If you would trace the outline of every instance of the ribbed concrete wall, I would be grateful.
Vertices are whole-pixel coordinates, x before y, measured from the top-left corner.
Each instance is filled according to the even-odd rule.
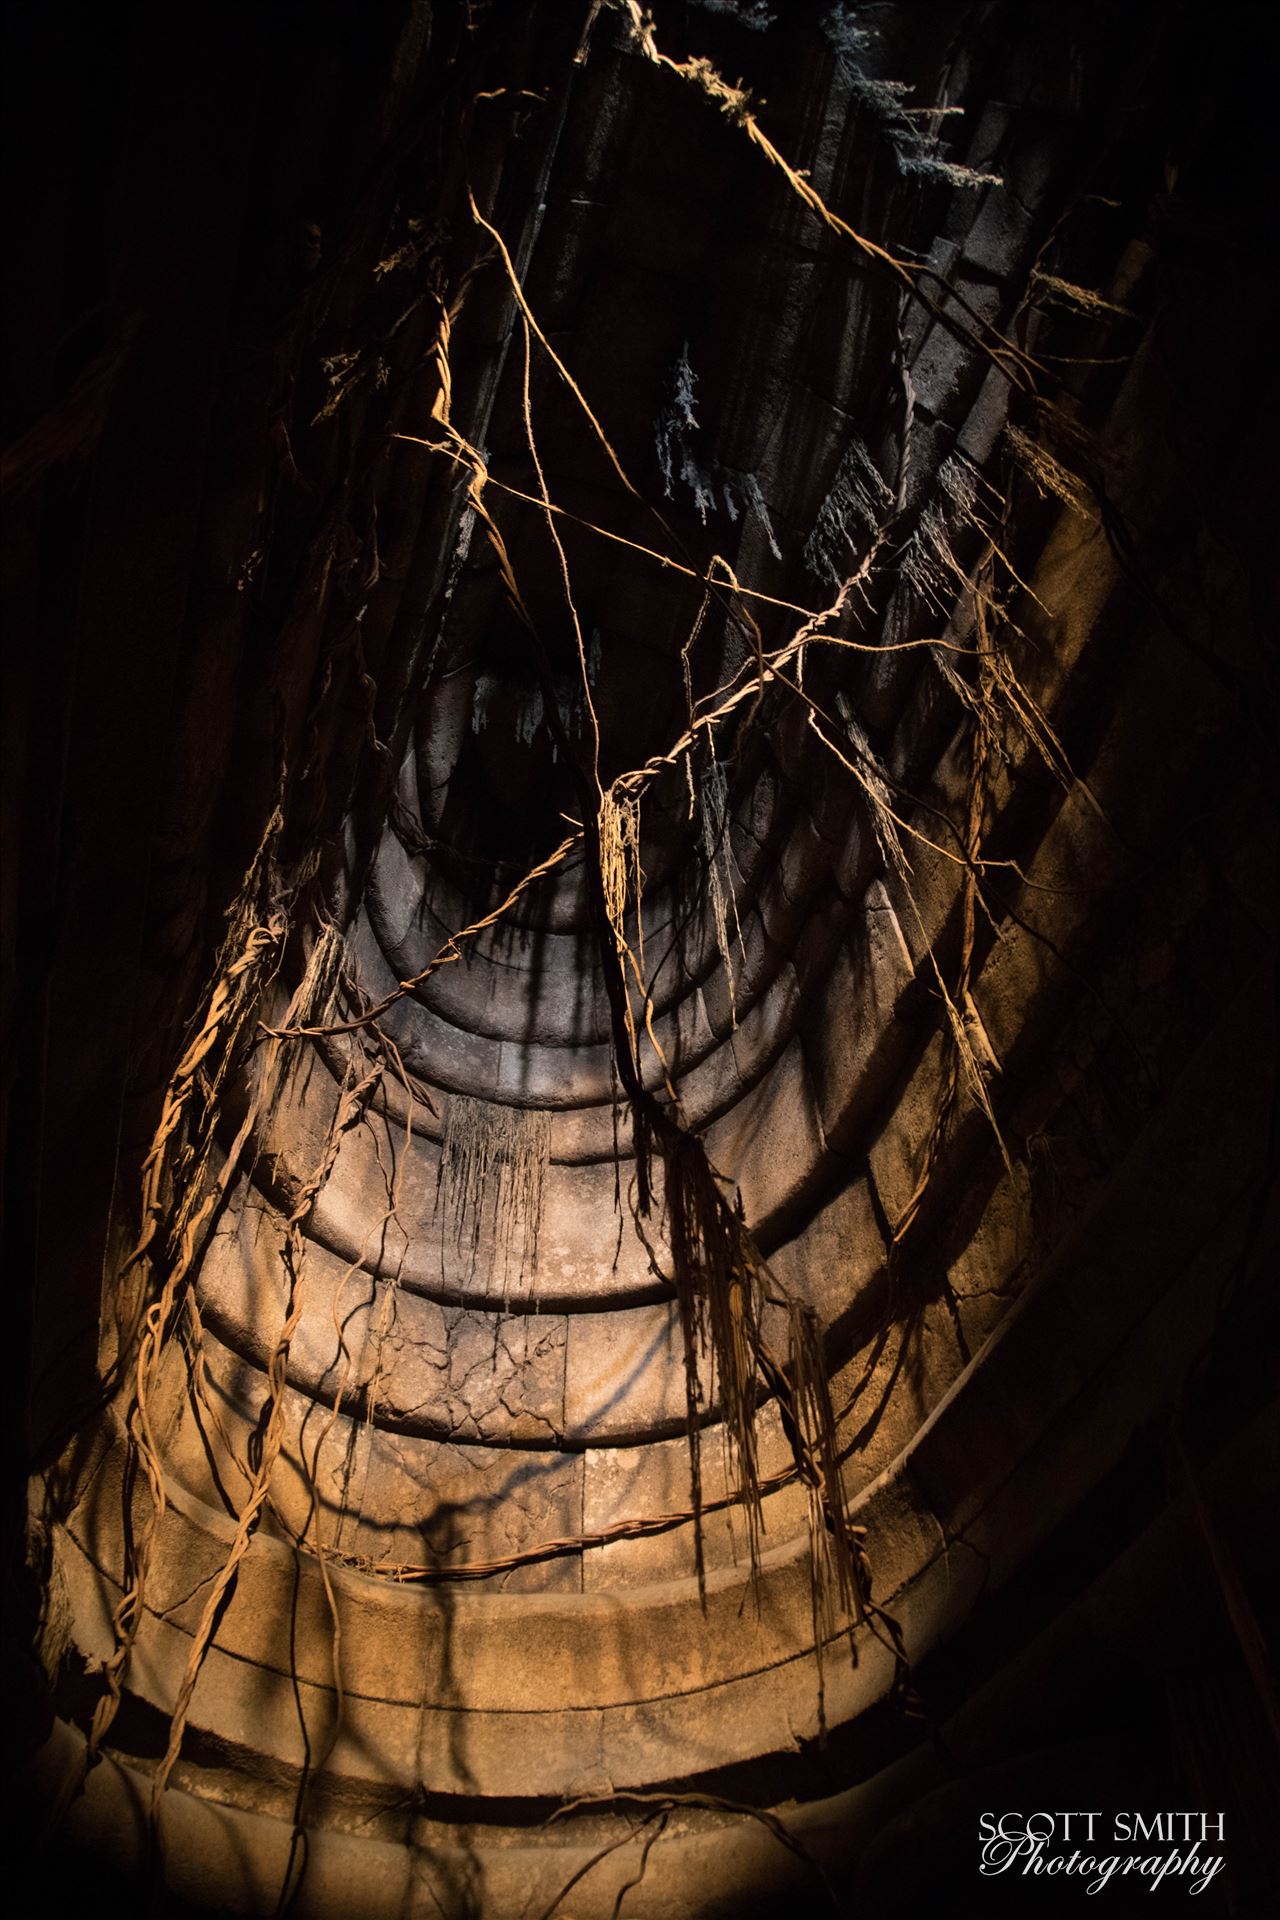
[[[1182,98],[1176,52],[1148,85],[1144,25],[1062,16],[1057,70],[1036,9],[975,27],[957,9],[889,10],[867,71],[817,18],[756,32],[723,7],[657,21],[660,43],[747,75],[769,136],[845,221],[936,274],[934,312],[869,273],[698,89],[641,57],[620,10],[602,10],[586,47],[556,9],[466,23],[379,13],[348,75],[321,60],[302,95],[335,144],[259,120],[239,202],[192,216],[237,262],[204,377],[203,475],[159,569],[188,591],[137,643],[159,674],[177,633],[160,784],[102,781],[103,1028],[84,1061],[39,1056],[89,1110],[79,1135],[44,1121],[31,1423],[52,1734],[31,1744],[37,1799],[72,1783],[125,1584],[125,1538],[151,1511],[126,1443],[127,1395],[84,1412],[112,1346],[99,1288],[128,1241],[142,1147],[284,746],[286,838],[317,874],[260,1015],[281,1022],[324,921],[341,933],[350,1007],[375,1002],[407,1076],[386,1075],[303,1221],[301,1311],[285,1364],[283,1445],[265,1509],[202,1668],[163,1812],[164,1885],[188,1907],[267,1915],[309,1849],[292,1911],[329,1916],[611,1914],[645,1917],[805,1911],[826,1872],[838,1908],[894,1915],[879,1858],[925,1796],[1020,1749],[1069,1670],[1177,1644],[1163,1522],[1136,1508],[1075,1584],[1052,1565],[1056,1542],[1212,1366],[1226,1290],[1260,1271],[1274,1036],[1274,837],[1247,523],[1231,549],[1203,504],[1203,470],[1166,452],[1214,411],[1169,382],[1214,336],[1217,308],[1178,297],[1177,201],[1160,200],[1164,121]],[[643,797],[644,1086],[661,1097],[665,1072],[779,1286],[818,1316],[850,1517],[922,1693],[907,1719],[876,1623],[833,1622],[815,1661],[808,1502],[775,1394],[757,1396],[764,1558],[755,1588],[714,1370],[701,1358],[705,1605],[697,1585],[682,1337],[662,1203],[634,1220],[632,1142],[581,847],[421,985],[398,992],[557,843],[580,805],[562,750],[582,751],[594,703],[604,780],[667,750],[688,722],[682,648],[699,698],[743,673],[755,645],[774,650],[835,593],[813,541],[854,433],[884,478],[885,537],[830,646],[806,649],[803,694],[775,679],[721,731],[732,989],[719,943],[698,800],[707,762],[671,766]],[[288,1293],[287,1224],[323,1154],[345,1082],[374,1058],[361,1030],[293,1042],[277,1096],[256,1115],[194,1274],[201,1396],[174,1339],[149,1406],[167,1501],[108,1754],[61,1817],[68,1850],[132,1883],[147,1861],[146,1785],[257,1456]],[[440,300],[453,300],[451,416],[500,484],[532,493],[517,307],[467,214],[466,185],[511,246],[526,298],[658,519],[625,489],[544,358],[533,358],[528,400],[550,495],[571,513],[675,561],[560,523],[591,667],[582,693],[556,555],[537,509],[489,489],[517,581],[566,693],[562,737],[549,728],[492,553],[448,462],[390,434],[432,435]],[[537,1264],[514,1236],[459,1238],[441,1158],[453,1101],[549,1116]],[[965,880],[974,757],[969,572],[990,561],[990,621],[1038,717],[991,740],[976,909]],[[92,610],[113,527],[125,546],[176,517],[112,474],[144,403],[126,380],[106,416],[80,590]],[[963,107],[947,152],[1002,183],[957,186],[904,171],[871,71]],[[1036,358],[1034,382],[1086,436],[1065,440],[970,336],[975,316]],[[1258,1519],[1239,1487],[1259,1426],[1206,1469],[1231,1553]],[[660,421],[680,359],[695,372],[697,423],[664,491]],[[222,1166],[271,1054],[262,1043],[239,1058],[213,1157]],[[1022,1580],[1049,1598],[993,1662],[984,1624]],[[943,997],[964,980],[958,1016],[1000,1131],[962,1084]],[[146,847],[156,873],[138,960],[126,957],[130,873]],[[85,612],[77,632],[94,673],[120,643],[119,617]],[[89,1170],[78,1206],[57,1208],[49,1181],[71,1138]],[[1097,484],[1029,477],[1019,431]],[[712,553],[760,598],[701,600]],[[1247,500],[1260,466],[1245,434],[1223,498]],[[167,381],[190,395],[199,371],[170,343]],[[71,755],[73,793],[86,814],[96,762]],[[302,182],[333,214],[292,226]],[[101,722],[125,737],[128,678]],[[785,1352],[785,1313],[767,1305],[765,1337]],[[867,779],[899,816],[903,863]],[[795,1855],[742,1808],[785,1821]],[[1086,312],[1047,273],[1110,303]],[[1215,190],[1204,147],[1188,196]],[[71,744],[93,720],[79,686]]]

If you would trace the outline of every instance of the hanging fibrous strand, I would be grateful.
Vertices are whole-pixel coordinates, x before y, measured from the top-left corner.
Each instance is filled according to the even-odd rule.
[[[457,1095],[450,1097],[445,1119],[437,1188],[437,1205],[443,1204],[458,1249],[469,1248],[470,1272],[474,1276],[487,1224],[495,1253],[501,1251],[504,1305],[511,1275],[513,1250],[519,1245],[517,1277],[536,1274],[546,1175],[550,1154],[550,1114],[545,1110],[515,1108]]]
[[[637,1047],[636,1027],[627,982],[627,963],[631,950],[626,934],[626,918],[629,906],[634,906],[637,929],[638,966],[642,974],[644,961],[642,905],[643,873],[640,864],[639,833],[640,802],[637,797],[621,795],[610,787],[601,796],[598,819],[599,868],[604,910],[620,965],[625,1001],[625,1022],[633,1058]]]
[[[241,888],[228,912],[213,982],[167,1090],[163,1110],[144,1167],[140,1235],[116,1279],[119,1349],[107,1379],[123,1391],[123,1417],[132,1466],[145,1473],[151,1508],[129,1539],[120,1601],[112,1617],[113,1651],[104,1666],[104,1691],[96,1703],[85,1750],[84,1773],[95,1764],[123,1697],[124,1684],[143,1617],[153,1551],[167,1504],[167,1490],[153,1414],[167,1343],[174,1331],[180,1306],[187,1301],[209,1226],[228,1191],[260,1109],[261,1093],[254,1096],[216,1175],[213,1170],[215,1132],[221,1098],[247,1034],[280,965],[297,894],[314,876],[314,863],[308,854],[286,879],[274,858],[284,819],[279,804],[273,810]],[[281,1043],[272,1041],[260,1086],[273,1085],[273,1061]]]
[[[171,1718],[165,1752],[151,1779],[150,1815],[153,1832],[158,1830],[159,1806],[171,1773],[180,1756],[184,1731],[196,1686],[237,1573],[256,1532],[269,1495],[272,1476],[284,1443],[290,1354],[303,1312],[307,1228],[315,1203],[328,1180],[346,1135],[362,1121],[383,1079],[383,1063],[375,1062],[360,1078],[349,1068],[316,1166],[302,1184],[287,1221],[282,1260],[286,1285],[284,1314],[267,1371],[267,1396],[262,1413],[257,1459],[249,1486],[238,1510],[236,1531],[223,1563],[213,1577],[191,1645]]]
[[[731,947],[730,916],[740,952],[742,948],[742,934],[733,875],[734,865],[728,822],[727,783],[722,765],[715,755],[713,744],[710,760],[698,792],[702,848],[717,944],[726,979],[732,1028],[737,1028],[735,979]]]
[[[816,1540],[810,1546],[815,1572],[826,1588],[822,1619],[833,1618],[836,1606],[853,1612],[893,1654],[897,1687],[905,1686],[906,1660],[898,1625],[871,1601],[868,1571],[850,1547],[851,1531],[832,1448],[827,1472],[822,1465],[823,1435],[833,1431],[827,1381],[814,1345],[800,1403],[787,1364],[772,1353],[762,1331],[763,1300],[788,1304],[759,1257],[746,1226],[739,1198],[713,1166],[702,1141],[687,1125],[660,1054],[668,1093],[665,1103],[647,1090],[639,1070],[636,1027],[627,990],[627,969],[640,973],[626,938],[625,916],[632,896],[640,919],[639,819],[636,799],[615,787],[604,792],[594,823],[594,857],[601,959],[612,1011],[615,1064],[633,1113],[632,1150],[637,1176],[633,1209],[638,1230],[653,1193],[652,1158],[660,1161],[673,1286],[678,1304],[685,1364],[686,1405],[696,1568],[700,1595],[705,1603],[706,1577],[702,1530],[701,1430],[714,1405],[721,1420],[747,1530],[748,1558],[754,1587],[760,1571],[763,1522],[756,1415],[760,1399],[773,1394],[798,1470],[814,1491],[811,1525],[838,1537],[835,1557]]]
[[[642,882],[639,849],[639,799],[616,794],[611,788],[602,795],[599,824],[601,873],[606,911],[620,954],[625,955],[627,948],[625,923],[628,906],[634,904],[639,922]]]
[[[827,1368],[819,1328],[810,1309],[786,1293],[764,1263],[743,1218],[740,1198],[730,1201],[700,1139],[662,1114],[653,1128],[653,1142],[662,1157],[668,1235],[685,1355],[686,1401],[696,1569],[700,1595],[705,1603],[706,1579],[702,1532],[701,1429],[714,1405],[719,1414],[736,1480],[735,1499],[745,1517],[751,1582],[757,1593],[764,1525],[756,1414],[761,1399],[772,1396],[800,1478],[808,1489],[812,1620],[818,1677],[820,1730],[824,1731],[823,1647],[844,1627],[864,1626],[894,1659],[893,1696],[905,1699],[911,1678],[901,1627],[872,1597],[870,1574],[857,1529],[851,1526],[842,1483]],[[762,1328],[765,1304],[785,1310],[790,1341],[785,1361],[772,1350]]]
[[[291,1028],[325,1026],[333,1017],[346,973],[346,943],[339,928],[325,920],[312,943],[300,981],[291,999],[287,1024]],[[266,1053],[262,1066],[263,1079],[259,1095],[262,1115],[261,1126],[264,1137],[270,1129],[299,1041],[292,1039]]]
[[[705,1572],[702,1530],[701,1429],[709,1401],[717,1402],[742,1501],[753,1580],[758,1570],[763,1522],[755,1422],[760,1306],[758,1275],[746,1252],[740,1213],[731,1221],[704,1148],[694,1136],[672,1130],[660,1134],[672,1272],[680,1314],[685,1364],[687,1429],[695,1529],[695,1559],[700,1592],[705,1599]]]
[[[1093,514],[1093,504],[1087,484],[1060,461],[1043,444],[1017,425],[1010,423],[1005,429],[1005,442],[1018,465],[1043,497],[1054,497],[1080,515],[1088,517]]]
[[[837,1632],[839,1613],[851,1624],[863,1618],[858,1540],[847,1526],[828,1527],[827,1516],[845,1514],[836,1430],[819,1325],[811,1307],[794,1298],[788,1301],[788,1372],[792,1387],[794,1414],[808,1440],[814,1472],[804,1481],[807,1496],[811,1619],[817,1676],[817,1702],[820,1737],[826,1734],[824,1649]]]

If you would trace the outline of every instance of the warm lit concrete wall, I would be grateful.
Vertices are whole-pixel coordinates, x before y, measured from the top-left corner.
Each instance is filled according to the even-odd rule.
[[[886,863],[859,785],[821,747],[798,705],[772,698],[730,770],[731,838],[742,943],[731,1007],[680,773],[645,813],[654,1031],[774,1273],[822,1324],[853,1519],[917,1666],[968,1625],[1169,1409],[1214,1338],[1223,1284],[1254,1259],[1274,1029],[1272,819],[1263,746],[1243,722],[1250,642],[1247,563],[1222,549],[1165,451],[1169,356],[1209,334],[1204,316],[1158,320],[1125,374],[1078,402],[1102,445],[1110,497],[1138,532],[1139,566],[1126,572],[1097,512],[1039,499],[1024,480],[1003,529],[1026,589],[1013,596],[1026,684],[1063,741],[1071,774],[1058,782],[1024,742],[1009,741],[984,824],[993,870],[970,977],[969,1037],[988,1080],[1011,1166],[972,1102],[963,1102],[892,1260],[948,1076],[935,962],[949,981],[959,963],[962,867],[911,841],[909,880]],[[624,1793],[683,1785],[786,1814],[847,1889],[865,1842],[942,1781],[889,1718],[892,1661],[866,1626],[825,1662],[830,1757],[820,1755],[806,1510],[794,1482],[764,1496],[765,1569],[750,1597],[741,1514],[706,1515],[706,1611],[698,1604],[692,1525],[594,1543],[626,1520],[691,1505],[678,1317],[615,1190],[607,1006],[581,874],[570,866],[385,1016],[407,1067],[430,1089],[434,1112],[387,1081],[306,1220],[303,1315],[288,1358],[285,1453],[194,1700],[166,1811],[170,1884],[235,1912],[271,1911],[301,1784],[313,1851],[300,1911],[398,1913],[424,1876],[447,1913],[534,1913],[630,1819]],[[111,1409],[58,1459],[59,1426],[94,1375],[103,1226],[120,1167],[115,1238],[122,1239],[140,1145],[217,913],[248,861],[270,770],[274,674],[295,767],[296,838],[322,837],[325,899],[371,1000],[420,969],[493,899],[484,782],[505,779],[533,819],[554,779],[545,738],[534,748],[513,700],[481,703],[475,659],[505,612],[491,564],[456,566],[459,498],[411,448],[386,452],[385,418],[416,431],[430,415],[428,301],[397,346],[371,293],[394,195],[382,181],[346,218],[364,251],[332,284],[352,337],[394,364],[394,401],[359,387],[338,427],[298,439],[342,501],[331,522],[290,495],[295,593],[248,598],[263,461],[280,459],[278,369],[168,367],[185,393],[206,377],[207,476],[180,516],[162,511],[157,460],[91,530],[82,587],[92,675],[78,692],[69,759],[76,808],[107,797],[76,914],[109,931],[92,1040],[52,1024],[48,1088],[76,1090],[74,1111],[51,1102],[44,1141],[33,1421],[51,1522],[49,1587],[71,1625],[53,1650],[60,1719],[34,1765],[49,1792],[72,1766],[120,1595],[125,1459]],[[1007,390],[939,321],[907,321],[900,378],[895,310],[818,254],[796,199],[693,98],[601,40],[539,159],[468,123],[477,189],[528,264],[530,297],[574,363],[629,466],[653,476],[653,405],[684,329],[695,332],[716,459],[757,478],[786,561],[750,512],[712,524],[740,579],[813,605],[817,584],[800,560],[854,417],[918,520],[957,451],[1003,485]],[[209,1407],[194,1407],[176,1350],[155,1409],[170,1507],[110,1754],[67,1828],[129,1874],[142,1858],[140,1800],[209,1581],[226,1553],[279,1331],[284,1221],[317,1161],[357,1044],[299,1048],[198,1275]],[[797,40],[768,92],[790,152],[841,206],[854,207],[951,274],[977,311],[1013,325],[1038,248],[1092,151],[1076,110],[1021,47],[972,55],[969,152],[1008,187],[909,202],[815,36]],[[681,723],[679,648],[698,596],[634,557],[572,548],[586,603],[606,635],[594,692],[618,764],[664,745]],[[1139,1517],[1122,1542],[1135,1567],[1128,1614],[1106,1569],[945,1727],[957,1768],[992,1763],[1051,1692],[1057,1634],[1081,1657],[1174,1643],[1164,1543]],[[458,1247],[437,1195],[442,1130],[451,1097],[552,1113],[537,1271]],[[964,818],[973,728],[929,650],[884,654],[808,684],[848,688],[914,826]],[[801,1898],[809,1869],[704,1805],[657,1844],[625,1911],[657,1919]],[[177,714],[162,784],[112,782],[135,694],[102,583],[161,525],[170,601],[188,579],[191,605],[142,609],[138,651]],[[518,357],[509,300],[489,281],[456,327],[455,418],[519,476]],[[598,477],[562,402],[539,390],[554,492],[650,542],[653,524]],[[391,82],[370,52],[369,147],[437,102],[445,79],[411,26]],[[1089,256],[1096,281],[1149,313],[1141,204]],[[894,574],[866,631],[944,635]],[[283,301],[313,379],[320,348],[337,350],[304,292]],[[576,1889],[573,1911],[606,1914],[637,1843]],[[518,1556],[486,1579],[437,1586],[392,1577],[404,1563],[436,1569]],[[100,456],[110,489],[144,402],[129,386]],[[516,572],[551,606],[555,573],[513,520]],[[773,1401],[762,1401],[760,1472],[781,1474],[791,1459]],[[708,1380],[703,1497],[730,1491]],[[137,962],[138,847],[151,846],[157,892]],[[461,67],[472,92],[513,72],[496,40]],[[709,638],[711,680],[729,674],[743,635],[722,619]],[[130,1032],[151,1032],[115,1153]],[[557,32],[535,17],[526,79],[554,68]],[[53,1003],[81,980],[84,956],[61,951],[46,984]],[[306,170],[282,135],[271,208],[292,206],[292,169]],[[442,171],[419,196],[460,220],[457,181]],[[309,1520],[346,1564],[291,1551]],[[543,1830],[557,1803],[587,1793],[607,1804]],[[278,1015],[306,956],[295,941],[269,1013]],[[691,542],[704,540],[692,502],[662,500]],[[1227,1499],[1232,1540],[1247,1530],[1248,1501]]]

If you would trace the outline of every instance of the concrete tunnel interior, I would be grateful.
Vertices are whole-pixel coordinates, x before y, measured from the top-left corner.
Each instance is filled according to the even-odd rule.
[[[954,1897],[982,1912],[1078,1912],[1080,1881],[980,1876],[979,1816],[1008,1808],[1198,1808],[1227,1823],[1207,1913],[1274,1912],[1279,1721],[1264,1625],[1276,1563],[1277,746],[1269,268],[1274,141],[1256,99],[1278,51],[1267,6],[660,1],[416,0],[121,11],[69,4],[9,8],[5,456],[4,1227],[13,1377],[6,1399],[6,1737],[35,1913],[239,1914],[249,1920],[706,1920],[829,1913],[909,1920]]]

